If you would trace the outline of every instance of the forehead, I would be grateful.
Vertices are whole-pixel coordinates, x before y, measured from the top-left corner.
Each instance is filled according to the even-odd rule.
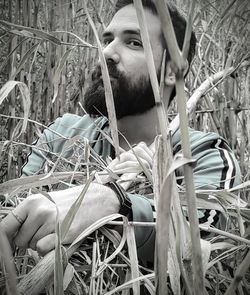
[[[122,8],[115,14],[110,23],[106,29],[105,32],[109,32],[114,34],[119,34],[120,32],[133,30],[134,31],[140,31],[140,29],[137,17],[135,7],[131,4],[128,5]],[[149,35],[151,39],[155,38],[159,38],[160,40],[161,30],[161,25],[158,16],[154,15],[148,8],[144,9],[145,16],[147,23],[151,25],[149,26],[148,27]]]

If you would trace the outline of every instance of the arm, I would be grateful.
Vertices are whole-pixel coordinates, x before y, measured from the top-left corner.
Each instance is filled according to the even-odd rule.
[[[42,195],[34,195],[26,199],[26,200],[14,210],[25,222],[21,225],[11,213],[2,224],[8,234],[10,239],[14,238],[16,244],[22,247],[30,247],[37,250],[41,253],[45,253],[50,249],[54,247],[54,242],[51,244],[54,239],[54,231],[56,214],[55,205],[49,201]],[[77,126],[70,124],[69,120],[62,122],[63,118],[58,118],[50,127],[44,131],[42,136],[34,147],[23,170],[23,175],[31,175],[38,172],[44,168],[47,155],[52,152],[54,153],[59,151],[59,147],[67,141],[61,136],[62,130],[62,126],[65,131],[65,124],[70,126],[69,131],[73,134],[72,130],[78,132],[80,128],[84,129],[93,135],[93,127],[89,128],[88,124],[80,124]],[[113,191],[105,186],[98,185],[99,193],[108,201],[103,208],[101,200],[96,199],[96,194],[89,192],[85,198],[77,216],[64,242],[69,244],[74,238],[78,234],[89,225],[102,217],[119,211],[118,201]],[[150,203],[146,198],[136,195],[131,195],[133,215],[135,221],[153,221],[153,216]],[[55,201],[60,211],[60,220],[63,220],[66,213],[78,195],[75,195],[77,188],[58,192],[53,192],[49,193]],[[142,247],[153,229],[146,228],[136,227],[135,232],[138,248]],[[85,212],[93,212],[92,219],[82,214]],[[117,166],[120,170],[125,168],[121,165]],[[43,154],[39,149],[42,147],[45,151]],[[97,184],[91,184],[91,189]],[[132,174],[136,172],[133,169]],[[128,160],[125,157],[124,161]],[[81,222],[79,221],[81,215]],[[131,174],[127,171],[130,176]]]
[[[32,195],[27,198],[18,206],[13,211],[14,215],[10,213],[1,223],[1,226],[6,233],[9,239],[14,241],[16,245],[22,248],[31,248],[43,255],[55,247],[55,225],[57,212],[56,205],[59,211],[59,222],[62,222],[70,207],[82,191],[83,185],[61,191],[52,192],[48,193],[55,203],[52,202],[44,196],[40,194]],[[108,187],[95,183],[91,183],[69,230],[63,242],[65,244],[71,243],[82,231],[99,219],[105,216],[118,212],[120,204],[114,192]],[[15,216],[18,216],[18,221]]]
[[[194,183],[196,189],[206,189],[210,190],[217,189],[226,189],[237,185],[241,183],[240,170],[239,165],[232,151],[224,139],[217,134],[212,132],[206,133],[189,128],[189,133],[190,145],[192,154],[192,158],[196,161],[194,168]],[[172,143],[174,155],[181,152],[181,144],[180,129],[172,136]],[[181,168],[176,171],[177,180],[179,184],[184,185],[183,178],[183,169]]]
[[[209,139],[206,133],[205,136],[200,138],[195,144],[193,142],[192,156],[196,161],[194,169],[194,178],[195,188],[203,190],[220,189],[228,189],[233,187],[241,183],[241,174],[240,170],[239,165],[232,151],[227,144],[223,139],[218,137]]]
[[[194,169],[194,182],[196,190],[208,190],[208,195],[210,190],[219,190],[231,188],[241,183],[241,174],[239,165],[232,151],[229,147],[225,140],[214,133],[204,133],[191,130],[190,133],[190,139],[192,152],[192,156],[196,161]],[[228,219],[223,212],[206,208],[201,208],[198,210],[199,222],[201,224],[211,225],[224,230],[227,228]],[[178,183],[185,188],[185,184],[183,178],[183,173],[182,169],[178,169],[177,174]],[[184,216],[187,216],[187,211],[186,206],[183,206],[183,210]],[[208,232],[201,232],[202,237],[208,236]],[[178,144],[174,147],[178,150]]]

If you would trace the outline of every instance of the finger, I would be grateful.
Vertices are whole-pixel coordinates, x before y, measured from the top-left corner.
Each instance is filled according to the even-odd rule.
[[[143,159],[149,163],[151,166],[152,164],[152,159],[151,155],[148,154],[141,146],[137,146],[137,147],[130,151],[131,153],[136,154],[137,157],[141,159]]]
[[[139,148],[143,150],[146,154],[148,154],[149,157],[152,158],[154,154],[152,150],[147,146],[145,142],[141,142],[134,148]]]
[[[18,231],[14,239],[14,244],[20,248],[28,248],[29,243],[32,238],[39,228],[40,228],[41,224],[37,224],[37,222],[35,222],[33,218],[28,217]]]
[[[147,162],[149,165],[145,164],[147,168],[152,166],[152,162],[153,152],[148,148],[144,142],[142,142],[129,151],[123,153],[118,157],[120,158],[115,158],[108,166],[108,168],[114,172],[115,167],[120,164],[122,163],[126,163],[130,161],[134,161],[138,163],[138,157],[141,161],[145,160],[144,164],[145,163]]]
[[[150,164],[145,160],[144,159],[140,159],[140,163],[137,161],[129,161],[122,163],[120,163],[115,166],[113,171],[116,172],[114,171],[125,169],[131,167],[138,167],[138,170],[142,171],[142,167],[143,168],[145,167],[149,169],[150,168]]]
[[[109,169],[112,170],[113,170],[114,167],[120,163],[121,163],[134,159],[136,159],[136,157],[132,154],[129,152],[125,152],[121,154],[120,155],[118,159],[118,157],[113,160],[108,166]]]
[[[34,250],[36,250],[37,242],[46,236],[51,234],[55,232],[55,224],[49,223],[50,224],[46,224],[42,225],[34,235],[29,243],[29,247]]]
[[[135,152],[131,151],[129,151],[120,156],[120,161],[116,161],[116,163],[113,163],[112,168],[112,170],[116,169],[117,166],[123,164],[128,165],[134,162],[137,166],[138,165],[142,162],[146,164],[148,167],[148,162],[150,166],[152,161],[148,155],[144,153],[142,149],[137,149]],[[140,162],[138,160],[139,157]]]
[[[113,170],[113,172],[117,174],[121,174],[129,172],[142,172],[143,170],[143,168],[150,169],[149,163],[144,160],[141,160],[143,165],[145,167],[142,167],[138,162],[127,161],[129,162],[118,164]]]
[[[119,163],[119,159],[117,158],[116,158],[106,167],[111,170],[112,170],[114,166],[118,164]]]
[[[39,255],[43,256],[47,254],[47,253],[55,248],[56,239],[56,235],[55,232],[44,237],[38,241],[36,245],[36,249],[39,254]]]
[[[49,200],[47,204],[47,201],[45,204],[41,205],[35,210],[35,208],[31,211],[23,224],[16,235],[16,236],[14,240],[16,245],[22,248],[27,248],[31,241],[34,235],[39,231],[40,227],[44,225],[48,227],[49,231],[55,224],[56,216],[56,209],[53,203],[50,207],[50,203]]]
[[[27,214],[25,209],[22,205],[22,203],[14,209],[1,221],[1,226],[4,231],[9,239],[12,239],[15,235],[22,225],[23,224],[19,221],[25,221],[27,217]]]

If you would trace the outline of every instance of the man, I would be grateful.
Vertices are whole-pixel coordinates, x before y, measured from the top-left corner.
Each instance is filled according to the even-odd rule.
[[[127,141],[131,145],[137,145],[136,150],[138,156],[146,164],[151,165],[152,152],[148,146],[152,144],[159,130],[155,104],[150,82],[135,9],[131,1],[120,0],[117,4],[115,15],[103,34],[104,53],[108,66],[113,92],[120,136],[120,147],[127,152],[129,148]],[[77,135],[88,140],[93,151],[92,158],[96,152],[105,162],[108,156],[114,158],[114,151],[104,134],[109,132],[103,85],[99,64],[92,75],[92,81],[85,97],[85,107],[88,115],[81,117],[75,115],[67,114],[57,120],[45,130],[42,136],[34,148],[23,170],[23,175],[33,175],[44,171],[46,160],[51,154],[71,160],[74,153],[73,146],[67,145],[68,139]],[[64,242],[69,243],[88,226],[102,217],[119,212],[136,221],[153,221],[153,210],[150,201],[143,196],[121,192],[120,188],[113,184],[104,185],[92,182],[88,190]],[[43,254],[54,248],[55,244],[55,226],[56,212],[54,204],[41,195],[32,195],[25,200],[2,221],[2,225],[9,237],[14,239],[16,245],[20,247],[29,247]],[[239,167],[233,154],[223,139],[213,133],[204,133],[196,131],[190,131],[190,139],[193,158],[197,161],[194,170],[194,180],[196,188],[209,189],[229,188],[240,182],[240,174]],[[156,9],[152,1],[143,1],[146,19],[150,25],[148,29],[156,68],[159,76],[163,53],[166,47]],[[145,261],[152,260],[153,252],[154,228],[136,227],[135,231],[139,258]],[[50,193],[56,203],[62,220],[73,202],[82,190],[82,186],[77,186],[71,189]],[[171,7],[170,12],[176,32],[179,46],[182,47],[185,31],[185,21],[175,9]],[[175,77],[170,65],[169,55],[167,61],[164,81],[166,90],[166,102],[174,97]],[[110,166],[116,172],[123,171],[128,160],[135,165],[136,160],[132,153],[124,152],[120,159],[115,159]],[[173,152],[177,154],[181,150],[179,130],[172,137]],[[190,64],[194,53],[195,38],[192,33],[190,49],[188,59]],[[182,176],[181,171],[177,171],[178,176]],[[169,106],[165,101],[165,109]]]

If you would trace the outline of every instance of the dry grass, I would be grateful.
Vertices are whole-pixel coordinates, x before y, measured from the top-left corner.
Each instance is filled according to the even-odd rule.
[[[2,218],[29,193],[29,189],[57,183],[70,185],[74,179],[79,185],[89,179],[89,171],[103,171],[103,162],[97,157],[97,163],[90,163],[87,158],[76,161],[71,173],[66,159],[60,158],[51,176],[43,180],[39,177],[27,178],[25,184],[17,179],[26,153],[35,136],[41,134],[41,123],[45,125],[67,111],[82,115],[81,102],[87,83],[88,74],[96,61],[97,53],[93,34],[90,26],[86,25],[87,18],[80,0],[69,4],[65,1],[51,2],[15,1],[0,3],[2,9],[0,18],[16,26],[0,21],[2,59],[0,61],[0,90],[1,150],[0,156],[1,166],[1,181],[0,190],[4,200],[7,196],[10,207],[2,206],[0,211]],[[207,0],[197,4],[194,13],[194,25],[199,42],[196,56],[186,83],[188,87],[187,97],[196,92],[192,98],[197,106],[189,117],[190,125],[200,130],[217,132],[228,140],[241,165],[243,184],[233,191],[223,191],[197,192],[197,207],[215,209],[224,213],[227,218],[228,226],[226,232],[211,228],[202,227],[203,231],[213,232],[212,236],[205,241],[201,239],[201,250],[206,289],[208,294],[248,294],[250,288],[249,265],[249,225],[250,221],[249,200],[249,175],[250,111],[248,98],[250,92],[249,27],[250,9],[248,0],[225,0],[217,2]],[[57,229],[58,239],[58,248],[41,261],[31,250],[23,251],[17,249],[14,255],[19,290],[25,294],[37,294],[43,289],[49,294],[62,294],[62,288],[66,294],[129,294],[128,288],[132,288],[135,294],[139,294],[140,290],[139,284],[151,294],[159,293],[159,276],[164,275],[161,268],[156,268],[156,273],[137,264],[137,260],[133,230],[135,226],[156,226],[152,224],[130,224],[124,219],[122,223],[123,229],[122,237],[112,230],[100,226],[106,223],[119,224],[115,215],[100,221],[84,232],[66,250],[60,247],[60,242],[68,227],[75,211],[73,207],[70,214],[62,227]],[[186,205],[186,199],[172,186],[169,194],[174,196],[168,233],[167,261],[169,292],[191,294],[193,289],[191,273],[192,249],[188,225],[182,217],[181,205]],[[110,18],[113,5],[112,1],[93,1],[88,1],[88,9],[99,33]],[[12,273],[13,265],[2,259],[0,282],[1,294],[17,294],[15,287],[15,279],[6,280],[6,273]],[[130,186],[129,190],[152,198],[152,177],[141,176]],[[160,185],[165,186],[164,177],[159,175],[165,168],[155,164],[153,176],[155,194],[160,198]],[[1,257],[9,257],[9,249],[0,243]],[[174,105],[170,110],[168,116],[173,118],[177,115]],[[178,0],[178,4],[182,3],[182,8],[187,11],[190,3]],[[85,172],[78,172],[76,168],[87,162]],[[163,162],[161,151],[158,147],[158,162]],[[82,143],[76,138],[74,145],[81,147]],[[13,90],[17,83],[20,90]],[[176,278],[181,275],[181,282]],[[11,290],[6,289],[6,282]],[[163,241],[158,237],[159,244]],[[177,128],[172,123],[171,128]]]

